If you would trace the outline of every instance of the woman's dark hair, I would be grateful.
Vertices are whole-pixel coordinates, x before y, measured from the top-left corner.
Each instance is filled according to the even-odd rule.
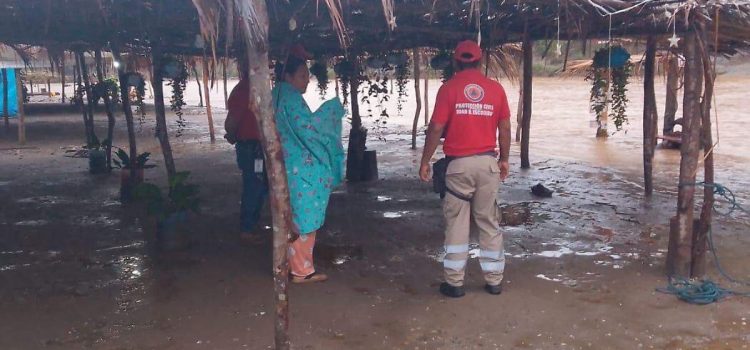
[[[302,66],[306,65],[306,61],[302,59],[290,55],[287,59],[286,63],[282,64],[281,62],[277,62],[275,66],[274,72],[276,80],[280,82],[284,80],[284,75],[287,74],[294,75]]]

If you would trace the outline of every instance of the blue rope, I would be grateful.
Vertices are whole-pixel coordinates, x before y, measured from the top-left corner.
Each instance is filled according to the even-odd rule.
[[[718,301],[723,298],[730,295],[743,296],[750,296],[750,292],[740,292],[720,287],[719,285],[710,280],[692,281],[682,278],[670,278],[669,285],[665,288],[658,288],[657,291],[664,293],[676,295],[679,299],[692,304],[705,305]],[[714,194],[722,197],[731,205],[728,211],[723,212],[718,210],[714,203],[713,210],[718,214],[724,216],[730,216],[736,209],[749,215],[750,213],[738,203],[736,197],[732,191],[723,185],[716,183],[697,182],[693,184],[680,184],[680,187],[691,186],[713,188]],[[707,235],[708,245],[714,261],[715,265],[721,276],[734,283],[746,286],[750,286],[750,281],[745,281],[737,279],[728,274],[723,268],[720,262],[716,247],[713,241],[713,232],[710,226]]]

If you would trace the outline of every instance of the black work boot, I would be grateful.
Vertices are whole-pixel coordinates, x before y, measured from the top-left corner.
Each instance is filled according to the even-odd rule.
[[[500,295],[502,292],[502,286],[501,284],[495,285],[486,284],[485,286],[485,290],[490,294],[495,295]]]
[[[461,286],[456,287],[449,284],[445,282],[441,283],[441,284],[439,289],[440,293],[448,297],[455,298],[459,298],[464,296],[465,294],[463,287]]]

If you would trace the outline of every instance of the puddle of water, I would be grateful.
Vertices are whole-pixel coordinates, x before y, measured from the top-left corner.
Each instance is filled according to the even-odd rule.
[[[11,181],[0,181],[0,186],[5,186],[11,183]]]
[[[22,250],[18,250],[16,251],[0,251],[0,255],[11,255],[22,254],[23,252]]]
[[[574,251],[567,247],[563,246],[556,250],[543,251],[539,253],[535,254],[542,257],[551,258],[559,258],[563,256],[572,254],[575,252]]]
[[[74,223],[83,226],[102,226],[106,227],[118,225],[121,219],[111,218],[105,215],[100,215],[98,216],[85,216],[74,219]]]
[[[41,226],[45,225],[49,223],[47,220],[23,220],[25,221],[20,221],[15,223],[16,226]]]
[[[144,241],[137,241],[129,244],[110,247],[99,249],[95,251],[99,252],[112,251],[125,249],[134,248],[138,248],[142,247],[145,243]]]
[[[325,263],[328,263],[332,265],[339,266],[353,260],[359,260],[364,257],[363,248],[359,245],[320,245],[315,247],[315,251],[316,257]]]
[[[391,200],[392,198],[388,196],[377,196],[377,201],[379,202],[383,202]]]
[[[384,212],[383,215],[384,218],[399,218],[404,216],[405,215],[410,214],[410,212],[408,211],[399,211],[395,212]]]
[[[18,198],[17,203],[26,204],[31,204],[52,205],[70,202],[68,200],[61,197],[49,195],[44,196],[30,197],[19,199]]]

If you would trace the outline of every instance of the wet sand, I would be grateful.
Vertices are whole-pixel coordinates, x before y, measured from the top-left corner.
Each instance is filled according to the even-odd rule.
[[[602,142],[594,139],[587,111],[588,84],[575,80],[536,79],[532,128],[532,170],[520,171],[516,144],[512,153],[512,173],[501,191],[507,265],[504,294],[498,297],[484,293],[476,257],[469,261],[466,298],[447,301],[437,293],[441,270],[442,222],[439,199],[415,177],[420,150],[409,150],[412,107],[407,102],[402,117],[394,116],[368,146],[378,151],[381,180],[366,184],[348,184],[334,192],[316,253],[320,268],[333,278],[322,285],[291,286],[291,338],[296,349],[741,349],[750,346],[750,306],[747,298],[732,297],[708,306],[691,306],[654,290],[665,286],[664,267],[669,217],[674,214],[678,152],[663,149],[657,152],[656,195],[643,199],[640,175],[639,88],[631,85],[631,127]],[[202,214],[190,217],[186,233],[195,242],[186,254],[161,256],[152,254],[154,223],[118,203],[118,175],[89,176],[85,159],[66,157],[66,150],[82,143],[83,128],[78,114],[39,114],[28,117],[28,148],[16,149],[14,129],[0,136],[0,349],[266,349],[272,345],[272,296],[270,238],[258,246],[243,246],[237,241],[240,178],[231,146],[220,140],[210,144],[203,110],[195,107],[194,90],[188,93],[187,126],[180,137],[171,134],[178,169],[192,171],[192,181],[201,185]],[[721,143],[718,149],[718,179],[737,191],[743,203],[750,203],[747,146],[740,143],[747,136],[747,112],[742,108],[744,79],[728,79],[719,85]],[[749,279],[750,218],[739,213],[716,219],[715,230],[723,264],[737,277]],[[152,151],[157,168],[146,171],[147,181],[165,184],[164,171],[150,110],[148,120],[139,128],[139,151]],[[528,188],[540,181],[556,191],[551,199],[533,198]],[[118,123],[115,145],[126,145],[123,123]],[[107,120],[101,114],[96,118],[99,135],[103,135]],[[223,122],[224,110],[214,108],[217,131]],[[710,267],[709,276],[731,287]],[[215,106],[223,103],[218,89],[212,97]],[[315,106],[317,91],[309,91],[309,100]],[[515,87],[508,87],[512,105],[515,101]],[[263,226],[271,222],[265,212]]]

